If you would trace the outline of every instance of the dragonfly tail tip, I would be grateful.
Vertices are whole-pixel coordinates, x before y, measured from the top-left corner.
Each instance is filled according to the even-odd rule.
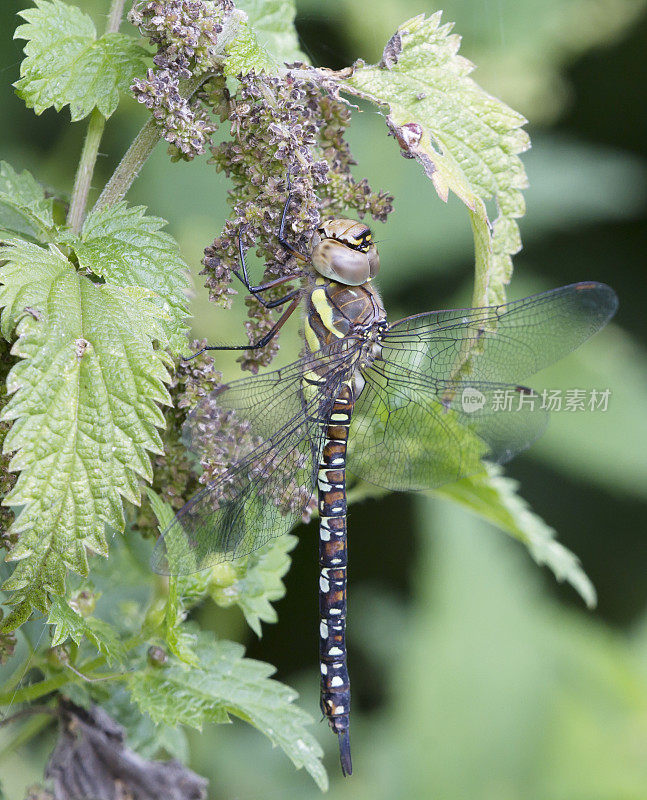
[[[338,736],[341,766],[344,777],[350,776],[352,773],[352,766],[349,731],[345,729],[345,731],[338,732]]]

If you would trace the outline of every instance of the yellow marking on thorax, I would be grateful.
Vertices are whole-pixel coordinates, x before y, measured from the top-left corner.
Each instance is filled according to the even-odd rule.
[[[306,342],[311,352],[315,352],[320,349],[320,343],[307,318],[304,318],[304,333]]]
[[[312,304],[319,315],[324,325],[332,334],[338,338],[344,338],[344,334],[334,326],[333,317],[333,310],[326,295],[324,288],[318,288],[312,291],[311,296]]]

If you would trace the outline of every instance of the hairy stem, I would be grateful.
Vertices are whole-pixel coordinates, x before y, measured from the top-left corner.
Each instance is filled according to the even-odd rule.
[[[125,0],[112,0],[106,28],[106,33],[118,32],[122,19]]]
[[[72,193],[72,197],[67,219],[67,224],[76,234],[81,230],[99,147],[106,121],[103,115],[95,108],[91,113],[82,152],[76,174]],[[112,0],[105,33],[114,33],[118,31],[122,19],[125,0]]]
[[[88,196],[100,143],[105,125],[105,119],[99,110],[95,108],[91,113],[85,140],[74,183],[71,202],[67,219],[67,223],[74,233],[78,233],[82,226]]]
[[[142,128],[117,167],[98,199],[93,209],[94,212],[113,205],[124,197],[144,164],[161,138],[160,129],[152,117]]]

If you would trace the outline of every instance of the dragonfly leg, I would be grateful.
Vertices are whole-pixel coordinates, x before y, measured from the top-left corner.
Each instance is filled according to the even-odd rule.
[[[239,231],[239,255],[242,273],[242,276],[238,270],[232,270],[234,274],[248,290],[265,308],[275,308],[287,302],[299,293],[299,289],[290,292],[280,299],[272,301],[267,301],[259,295],[260,293],[293,280],[299,279],[302,275],[298,272],[277,278],[260,285],[252,286],[249,280],[241,235]]]
[[[277,333],[296,309],[300,301],[300,296],[295,296],[288,307],[270,330],[256,342],[243,345],[231,346],[207,346],[184,360],[186,361],[194,358],[206,351],[227,351],[255,349],[259,349],[267,345]]]
[[[287,186],[288,194],[282,212],[278,237],[279,242],[289,253],[302,262],[306,263],[310,260],[294,248],[285,238],[285,225],[287,213],[292,196],[292,189],[290,173],[288,169],[287,178]]]

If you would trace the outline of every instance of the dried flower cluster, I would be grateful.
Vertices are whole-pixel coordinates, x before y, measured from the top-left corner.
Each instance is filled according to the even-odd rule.
[[[224,20],[234,9],[230,0],[213,1],[209,0],[152,0],[148,2],[137,2],[129,13],[129,19],[158,49],[154,57],[155,69],[149,69],[145,79],[135,79],[132,90],[137,100],[148,107],[160,126],[164,139],[171,144],[171,154],[174,160],[182,159],[189,160],[205,152],[216,128],[197,98],[191,102],[181,94],[181,81],[200,76],[216,69],[221,48],[217,37],[222,33]]]
[[[218,34],[222,32],[222,19],[233,10],[233,3],[228,0],[217,2],[210,0],[153,0],[149,2],[136,2],[129,14],[129,21],[140,29],[142,35],[147,36],[150,42],[158,47],[158,51],[153,60],[158,67],[171,70],[184,78],[205,73],[213,69],[214,59],[218,53],[217,46]]]
[[[161,127],[163,137],[171,146],[170,150],[173,161],[181,159],[188,160],[204,153],[211,140],[211,135],[216,129],[205,112],[196,104],[191,105],[180,93],[178,76],[167,69],[156,72],[149,68],[146,79],[135,79],[132,89],[138,102],[145,104]]]
[[[311,501],[312,489],[311,444],[305,427],[291,431],[290,442],[302,441],[302,447],[287,447],[279,452],[265,442],[267,421],[264,409],[255,404],[250,405],[252,413],[248,415],[243,401],[243,408],[237,408],[236,396],[230,399],[226,385],[203,397],[193,409],[184,429],[185,437],[190,443],[191,449],[200,454],[200,461],[203,472],[199,480],[206,485],[217,483],[218,487],[213,496],[213,510],[218,509],[225,502],[236,498],[242,493],[249,499],[249,481],[256,485],[259,498],[277,507],[282,515],[299,512],[305,505],[304,521],[308,520],[315,506]],[[244,471],[232,478],[230,482],[220,482],[232,465],[240,462],[253,455]],[[268,484],[262,478],[271,473],[272,481]]]
[[[183,498],[191,494],[197,487],[197,482],[187,455],[186,445],[182,440],[181,430],[184,423],[187,409],[193,408],[200,400],[220,386],[222,376],[214,367],[213,359],[207,355],[202,355],[199,359],[179,362],[169,389],[173,402],[173,406],[165,410],[166,427],[162,433],[163,445],[163,454],[158,454],[153,457],[154,475],[152,489],[167,503],[177,510],[184,504]],[[137,526],[142,530],[154,530],[156,526],[155,517],[146,499],[137,514]],[[191,350],[198,351],[206,345],[206,340],[195,340],[190,343]]]
[[[277,238],[281,213],[287,196],[287,174],[291,176],[293,201],[289,213],[286,234],[293,247],[307,254],[312,234],[318,225],[322,214],[339,215],[352,208],[361,216],[368,213],[383,222],[392,208],[392,197],[382,192],[373,194],[366,180],[354,181],[350,171],[353,160],[344,136],[351,117],[348,108],[323,88],[315,72],[296,66],[280,78],[253,74],[239,77],[239,90],[230,100],[231,138],[212,149],[212,162],[234,181],[229,200],[234,210],[220,236],[205,250],[204,271],[212,300],[225,308],[231,304],[231,270],[238,266],[238,234],[246,248],[256,244],[256,254],[266,262],[265,280],[298,272],[297,262],[279,244]],[[253,298],[247,298],[249,320],[246,325],[250,342],[259,339],[273,324],[274,315]],[[248,351],[240,360],[243,368],[254,372],[271,361],[278,347],[275,339],[262,351]],[[269,301],[285,293],[285,286],[264,295]]]

